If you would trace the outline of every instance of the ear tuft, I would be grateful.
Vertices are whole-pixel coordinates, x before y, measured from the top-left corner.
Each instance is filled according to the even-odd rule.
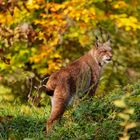
[[[99,40],[97,36],[95,36],[96,38],[96,40],[95,45],[97,49],[99,46]]]

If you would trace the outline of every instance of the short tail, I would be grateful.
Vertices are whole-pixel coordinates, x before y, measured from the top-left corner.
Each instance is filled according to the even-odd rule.
[[[51,89],[46,88],[46,94],[50,96],[53,96],[54,92],[54,90],[49,90]]]

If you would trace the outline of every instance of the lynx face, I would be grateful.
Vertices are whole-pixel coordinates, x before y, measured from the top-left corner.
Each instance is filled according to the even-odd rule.
[[[84,93],[88,92],[89,97],[93,96],[97,88],[100,77],[100,72],[101,74],[102,67],[104,64],[109,62],[112,58],[112,50],[110,46],[110,41],[106,41],[105,43],[101,43],[98,39],[95,43],[96,48],[94,47],[86,54],[67,66],[67,67],[62,69],[57,72],[53,73],[50,77],[46,85],[47,94],[51,96],[51,101],[52,105],[50,118],[48,120],[46,126],[47,130],[46,128],[47,133],[50,131],[53,125],[54,121],[58,120],[63,114],[69,102],[77,93],[77,89],[79,93]]]
[[[97,51],[96,54],[96,58],[99,64],[102,66],[107,63],[109,63],[112,59],[112,48],[110,46],[110,41],[106,41],[108,42],[102,43],[104,44],[98,43],[98,47],[96,43],[97,50],[95,51]]]

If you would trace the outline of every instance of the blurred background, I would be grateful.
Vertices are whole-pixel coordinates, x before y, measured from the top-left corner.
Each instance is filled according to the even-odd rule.
[[[50,74],[67,65],[84,54],[95,45],[95,35],[102,41],[106,41],[108,34],[111,40],[111,46],[113,50],[113,59],[111,63],[107,64],[103,71],[98,89],[93,99],[93,102],[84,100],[82,103],[80,99],[75,101],[73,107],[67,110],[62,120],[62,124],[56,124],[53,132],[49,139],[55,140],[59,139],[63,140],[78,139],[84,140],[88,139],[103,140],[118,140],[121,135],[120,140],[139,140],[140,136],[140,125],[138,125],[140,121],[140,73],[140,0],[0,0],[0,140],[47,140],[43,132],[45,126],[45,122],[50,113],[50,102],[49,97],[43,91],[43,86],[47,81]]]
[[[140,39],[139,35],[140,31],[140,2],[137,0],[63,0],[20,0],[22,1],[14,0],[0,0],[0,78],[0,100],[13,101],[27,101],[29,92],[33,97],[36,90],[42,82],[45,77],[65,66],[82,55],[94,46],[96,34],[100,39],[103,34],[105,40],[108,33],[111,39],[111,45],[113,49],[113,61],[105,68],[101,78],[100,86],[98,89],[97,94],[102,95],[108,94],[113,89],[138,81],[140,74]],[[102,28],[104,33],[99,32],[99,28]]]

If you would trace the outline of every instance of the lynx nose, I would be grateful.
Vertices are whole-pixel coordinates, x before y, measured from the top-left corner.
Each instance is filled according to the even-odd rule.
[[[111,61],[111,58],[106,59],[109,61]]]
[[[107,57],[107,61],[111,61],[112,59],[112,55],[111,54]]]

